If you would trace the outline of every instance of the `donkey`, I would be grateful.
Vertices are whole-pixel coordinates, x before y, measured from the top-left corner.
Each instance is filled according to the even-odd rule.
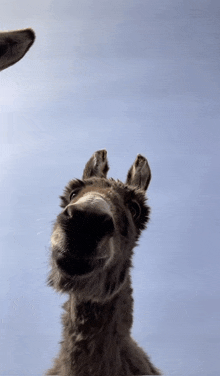
[[[151,172],[146,158],[139,154],[128,172],[126,183],[105,178],[109,169],[106,150],[99,150],[94,153],[86,165],[83,174],[82,180],[71,180],[65,189],[61,199],[62,212],[58,216],[53,229],[51,240],[51,269],[48,280],[49,285],[61,293],[69,293],[69,298],[63,307],[65,311],[62,318],[63,324],[63,333],[60,352],[52,367],[45,375],[74,376],[122,376],[145,375],[161,375],[160,371],[152,364],[149,358],[131,337],[130,332],[133,319],[133,304],[130,272],[133,249],[136,245],[141,232],[148,222],[150,210],[146,203],[145,193],[151,180]]]
[[[0,32],[0,71],[9,67],[14,64],[22,58],[33,44],[35,39],[35,34],[33,30],[29,28],[26,29],[11,31]]]

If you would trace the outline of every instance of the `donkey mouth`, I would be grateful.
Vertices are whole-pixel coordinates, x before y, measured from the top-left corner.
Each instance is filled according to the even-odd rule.
[[[56,261],[59,268],[64,272],[71,276],[73,276],[78,275],[78,276],[90,273],[93,269],[91,263],[86,260],[73,259],[63,258],[61,257]]]
[[[60,270],[71,276],[78,276],[87,274],[105,266],[110,256],[110,240],[112,237],[115,229],[112,217],[107,213],[92,213],[81,209],[71,204],[68,208],[70,212],[66,214],[62,213],[59,217],[51,239],[52,243],[52,256]]]
[[[99,257],[90,257],[92,258],[85,257],[83,258],[75,257],[71,255],[64,254],[61,252],[57,252],[55,257],[58,268],[63,272],[71,276],[79,276],[91,273],[94,269],[103,268],[108,258],[107,256]]]

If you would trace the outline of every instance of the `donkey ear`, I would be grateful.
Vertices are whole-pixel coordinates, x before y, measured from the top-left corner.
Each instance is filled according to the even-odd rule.
[[[11,31],[0,32],[0,71],[9,67],[14,64],[22,58],[26,53],[32,45],[35,39],[35,33],[31,28],[26,29]]]
[[[104,148],[103,150],[96,151],[89,160],[86,165],[83,172],[83,179],[86,179],[94,176],[97,177],[103,177],[105,178],[109,169],[109,167],[107,157],[107,152]]]
[[[142,190],[146,191],[149,185],[151,178],[151,171],[148,162],[146,158],[140,154],[138,154],[135,160],[135,161],[129,170],[127,176],[126,184],[133,186]]]

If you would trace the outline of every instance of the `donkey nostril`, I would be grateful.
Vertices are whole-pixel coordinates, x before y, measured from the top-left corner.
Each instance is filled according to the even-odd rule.
[[[87,220],[88,215],[86,211],[82,208],[79,208],[78,205],[72,204],[73,205],[68,205],[65,209],[63,213],[69,217],[73,223],[80,225],[84,224],[88,222],[88,218]]]
[[[111,235],[112,234],[114,230],[114,226],[112,218],[110,215],[106,214],[107,215],[102,215],[100,226],[100,233],[104,234],[102,235],[107,235],[107,234]]]
[[[70,217],[72,217],[75,211],[75,206],[74,205],[71,205],[67,206],[67,207],[64,211],[64,213],[68,215]]]

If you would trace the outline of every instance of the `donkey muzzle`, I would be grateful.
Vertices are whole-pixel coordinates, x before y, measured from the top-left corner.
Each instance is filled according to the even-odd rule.
[[[59,223],[61,235],[61,241],[59,245],[54,247],[54,256],[58,266],[65,271],[72,275],[79,274],[85,274],[92,270],[97,266],[103,266],[105,261],[109,256],[110,251],[109,250],[108,240],[113,236],[114,228],[115,230],[113,219],[109,205],[103,198],[93,194],[88,194],[69,204],[60,215]],[[106,244],[100,249],[99,244]]]

